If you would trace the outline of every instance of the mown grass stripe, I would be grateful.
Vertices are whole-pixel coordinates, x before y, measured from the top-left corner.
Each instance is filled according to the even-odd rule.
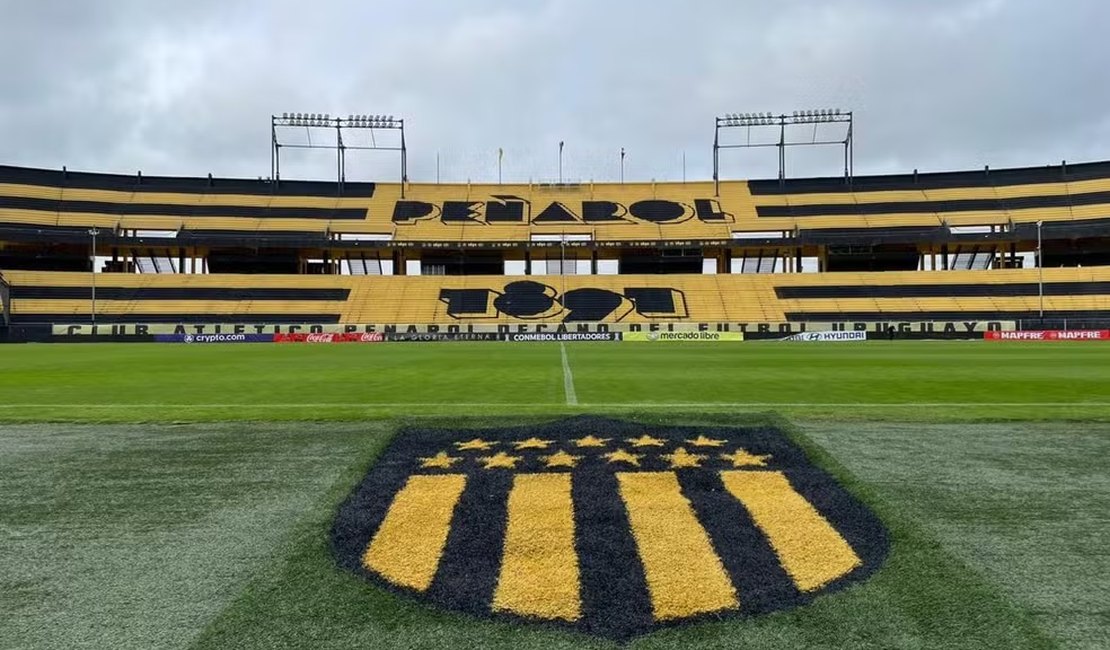
[[[61,408],[78,409],[189,408],[225,408],[230,409],[253,408],[273,409],[277,408],[295,409],[321,407],[350,408],[378,407],[509,407],[522,405],[535,406],[566,406],[562,403],[535,402],[523,402],[355,402],[209,403],[14,403],[0,404],[0,409]],[[577,406],[628,408],[725,407],[750,408],[771,407],[826,407],[847,408],[851,407],[870,408],[925,407],[1039,407],[1054,408],[1077,407],[1110,407],[1110,402],[850,402],[654,402],[600,402],[578,403]]]

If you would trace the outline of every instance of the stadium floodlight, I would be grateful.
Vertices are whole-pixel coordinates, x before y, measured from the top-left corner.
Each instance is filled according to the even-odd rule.
[[[713,144],[713,179],[715,196],[720,196],[720,151],[726,149],[760,147],[777,147],[779,151],[779,181],[784,184],[786,176],[786,154],[788,147],[838,145],[844,149],[844,183],[850,188],[853,181],[853,115],[851,110],[844,111],[838,108],[812,108],[775,112],[764,111],[726,114],[717,118],[716,127],[740,126],[749,129],[753,127],[779,127],[777,142],[769,142],[762,138],[756,141],[749,137],[743,142],[732,139],[722,141],[719,132],[715,132]],[[826,133],[821,124],[836,123],[845,127],[844,134],[837,132]],[[803,134],[795,128],[786,129],[787,126],[796,127],[813,124],[812,134]]]

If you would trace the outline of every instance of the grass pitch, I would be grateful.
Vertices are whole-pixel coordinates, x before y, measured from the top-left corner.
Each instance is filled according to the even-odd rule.
[[[1110,469],[1110,347],[1094,343],[871,342],[864,344],[567,344],[568,379],[557,344],[449,344],[310,346],[63,345],[0,346],[0,478],[0,648],[56,648],[497,647],[611,647],[611,643],[566,632],[478,620],[439,611],[379,589],[335,568],[326,537],[336,509],[401,424],[416,419],[478,428],[588,411],[653,422],[721,424],[769,421],[786,426],[811,455],[882,517],[893,537],[888,563],[870,580],[802,608],[758,618],[687,626],[638,638],[632,647],[1099,648],[1110,634]],[[569,380],[579,403],[567,404]]]

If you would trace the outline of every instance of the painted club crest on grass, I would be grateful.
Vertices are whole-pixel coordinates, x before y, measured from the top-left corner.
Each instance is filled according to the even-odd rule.
[[[340,509],[331,534],[335,553],[341,566],[380,584],[444,608],[485,617],[494,616],[559,625],[610,638],[625,639],[669,625],[734,615],[755,615],[805,604],[817,595],[867,577],[881,564],[889,546],[880,521],[775,428],[654,426],[592,417],[579,417],[539,426],[475,430],[417,429],[402,431]]]

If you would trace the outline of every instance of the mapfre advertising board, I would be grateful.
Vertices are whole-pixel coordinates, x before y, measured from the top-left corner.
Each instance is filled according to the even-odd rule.
[[[1004,341],[1071,341],[1094,340],[1110,340],[1110,330],[1027,330],[1025,331],[989,331],[984,334],[985,340]]]

